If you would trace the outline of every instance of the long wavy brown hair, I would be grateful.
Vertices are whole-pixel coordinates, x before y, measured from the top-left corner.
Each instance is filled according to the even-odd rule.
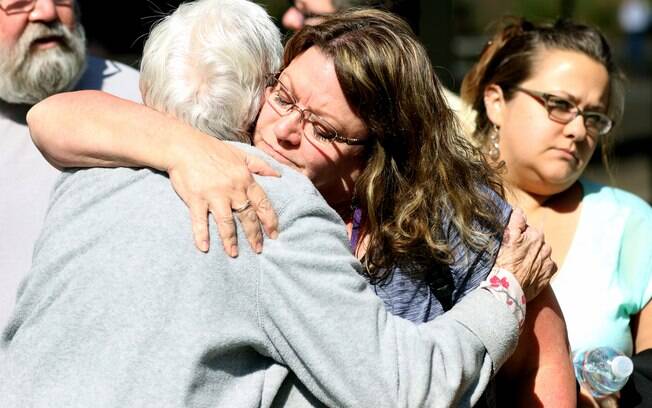
[[[388,12],[366,9],[347,11],[333,15],[317,26],[305,27],[291,38],[285,46],[284,63],[286,67],[297,56],[314,46],[334,61],[336,74],[349,106],[366,124],[372,141],[368,148],[367,166],[356,183],[356,199],[364,214],[362,234],[369,239],[364,261],[371,281],[381,280],[396,266],[420,266],[431,270],[434,265],[452,263],[452,249],[448,241],[449,227],[456,228],[465,244],[479,250],[486,247],[494,233],[502,233],[497,206],[492,200],[490,189],[503,192],[490,166],[484,160],[483,155],[464,138],[453,111],[449,108],[425,50],[404,21]]]
[[[614,61],[609,44],[604,36],[595,28],[564,19],[551,23],[536,24],[525,19],[514,17],[505,17],[498,25],[495,33],[482,52],[478,61],[467,74],[462,82],[461,97],[477,112],[476,127],[473,137],[479,146],[485,147],[493,125],[489,119],[484,104],[484,89],[493,84],[500,86],[506,99],[510,100],[514,95],[515,87],[532,76],[540,51],[557,49],[579,52],[591,58],[604,66],[609,74],[609,94],[607,104],[607,114],[615,123],[619,122],[624,110],[624,75]],[[601,137],[601,152],[603,162],[608,171],[608,159],[612,138]]]

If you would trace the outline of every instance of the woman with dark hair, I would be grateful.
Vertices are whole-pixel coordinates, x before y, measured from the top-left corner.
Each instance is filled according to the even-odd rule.
[[[390,311],[414,321],[430,321],[445,311],[484,281],[498,291],[518,319],[524,319],[525,298],[532,299],[531,293],[520,296],[510,273],[503,270],[513,262],[511,248],[499,246],[511,209],[501,200],[495,174],[478,150],[461,136],[454,114],[446,103],[426,53],[405,22],[388,13],[374,10],[357,10],[329,17],[320,25],[306,27],[292,37],[285,47],[283,70],[270,79],[253,134],[253,144],[272,157],[306,175],[345,222],[353,249]],[[231,207],[238,213],[246,231],[257,231],[257,213],[269,231],[275,228],[262,192],[245,169],[247,157],[221,142],[189,128],[184,136],[177,133],[181,127],[167,116],[105,96],[89,93],[56,97],[30,113],[33,135],[50,159],[62,166],[114,165],[151,166],[168,172],[179,194],[190,205],[199,248],[206,249],[206,214],[209,208],[217,219],[227,251],[234,243]],[[564,403],[566,379],[571,378],[562,319],[550,291],[544,288],[543,294],[530,304],[519,353],[509,365],[524,388],[547,388],[540,398]],[[66,120],[81,108],[85,114],[73,123]],[[216,180],[228,179],[227,188],[215,189]],[[260,249],[261,237],[253,238],[253,247]],[[539,341],[538,352],[526,348]],[[118,122],[103,118],[120,117]]]
[[[612,137],[610,133],[623,112],[623,86],[621,73],[614,63],[609,45],[604,37],[594,28],[568,21],[559,21],[554,24],[534,24],[525,20],[508,20],[496,33],[462,84],[462,97],[478,112],[474,139],[494,164],[502,166],[508,201],[513,205],[523,208],[532,224],[542,226],[547,240],[553,248],[553,258],[561,268],[551,283],[566,318],[571,349],[580,351],[602,346],[609,346],[631,355],[652,347],[652,248],[649,243],[652,229],[652,212],[650,206],[637,197],[624,191],[591,182],[581,177],[598,144],[602,143],[602,157],[605,164]]]

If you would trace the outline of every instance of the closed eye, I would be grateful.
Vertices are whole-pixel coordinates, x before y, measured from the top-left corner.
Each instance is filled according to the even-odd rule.
[[[281,106],[285,106],[292,105],[294,104],[291,98],[283,92],[279,90],[274,93],[274,102],[275,102]]]
[[[565,99],[553,96],[549,96],[546,102],[549,108],[562,111],[569,112],[575,109],[575,106],[569,101]]]
[[[321,140],[326,141],[331,141],[335,139],[336,137],[336,133],[327,129],[326,127],[318,122],[313,122],[314,132],[315,137],[316,137]]]

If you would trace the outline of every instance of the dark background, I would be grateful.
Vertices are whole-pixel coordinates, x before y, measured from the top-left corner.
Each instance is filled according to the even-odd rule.
[[[82,11],[82,20],[92,53],[96,55],[115,58],[137,68],[144,41],[151,25],[161,17],[174,10],[182,1],[168,0],[164,2],[150,1],[133,1],[126,7],[115,7],[115,4],[106,3],[95,0],[79,0]]]

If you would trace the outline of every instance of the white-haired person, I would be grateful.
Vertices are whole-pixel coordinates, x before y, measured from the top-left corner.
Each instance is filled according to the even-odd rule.
[[[89,89],[102,90],[135,101],[140,101],[137,71],[119,63],[86,55],[85,34],[79,18],[79,6],[75,0],[0,0],[0,167],[0,190],[2,194],[0,201],[0,294],[0,326],[4,326],[14,306],[16,289],[30,267],[34,243],[41,228],[48,202],[48,198],[59,172],[45,160],[32,143],[25,119],[28,108],[52,94],[73,89]]]
[[[181,7],[154,27],[144,47],[141,69],[140,87],[144,104],[158,111],[168,113],[200,131],[220,139],[250,144],[250,127],[255,120],[264,100],[262,96],[270,73],[279,70],[282,50],[275,31],[270,28],[267,15],[212,11],[212,7],[234,7],[232,3],[218,1],[213,5],[206,2],[197,5]],[[237,242],[235,238],[235,227],[230,206],[213,206],[225,251],[233,256],[237,256]],[[242,224],[253,249],[261,250],[262,236],[256,215],[250,207],[236,214],[246,222]],[[265,201],[264,191],[254,189],[250,192],[260,204],[257,208],[269,234],[275,236],[277,220],[271,206],[259,202]],[[255,157],[249,157],[249,169],[263,175],[277,175],[276,171]],[[194,211],[190,213],[193,219],[205,219],[205,214]],[[203,250],[208,250],[208,241],[196,243]],[[247,202],[247,196],[243,193],[241,198],[234,199],[239,203]],[[235,156],[239,152],[225,145]],[[182,180],[178,188],[184,189]]]
[[[268,406],[272,405],[407,406],[471,404],[515,345],[521,309],[509,307],[505,292],[490,284],[470,292],[441,317],[418,326],[390,315],[361,276],[361,265],[352,254],[343,223],[306,177],[272,161],[281,178],[259,178],[279,216],[280,233],[258,256],[246,245],[235,260],[220,250],[197,252],[189,236],[186,210],[163,174],[146,169],[90,169],[67,174],[56,188],[30,276],[26,279],[12,324],[3,332],[0,401],[3,406],[137,406]],[[188,66],[180,72],[165,71],[189,82],[191,98],[202,99],[210,75],[194,76],[197,68],[227,47],[246,54],[270,73],[274,71],[279,37],[262,8],[243,0],[203,0],[185,5],[162,25],[183,27],[191,35],[171,34],[189,54]],[[498,271],[504,281],[512,279],[511,294],[520,301],[519,288],[532,300],[545,284],[553,269],[541,236],[525,226],[523,218],[513,217],[500,265],[514,272]],[[300,54],[285,71],[296,87],[313,77],[335,101],[330,106],[359,125],[362,121],[348,109],[332,67],[315,48]],[[252,101],[264,101],[254,134],[270,136],[273,128],[282,125],[270,104],[270,97],[281,97],[253,70],[251,86],[260,91]],[[204,32],[202,21],[220,25],[211,14],[220,15],[226,25],[240,18],[235,28],[223,31],[223,41],[197,56],[193,54]],[[188,126],[169,118],[177,115],[192,125],[199,116],[164,105],[173,99],[161,98],[161,123],[148,123],[162,133],[188,130]],[[375,30],[379,21],[398,22],[382,13],[353,14],[335,22]],[[355,146],[322,144],[324,153],[337,146],[344,149],[336,167],[343,170],[356,163]],[[133,108],[149,121],[148,108],[117,105],[112,125],[133,119]],[[148,72],[143,70],[143,92],[148,103],[157,104]],[[128,160],[133,151],[113,151],[113,156],[97,163],[111,164]],[[243,126],[224,120],[222,130],[236,138]],[[30,122],[52,113],[44,103],[30,113]],[[276,44],[265,44],[256,33],[268,29],[275,33]],[[185,140],[176,138],[159,158],[185,146]],[[262,155],[249,145],[237,146],[251,156]],[[216,101],[205,106],[213,110],[234,101]],[[234,211],[253,215],[249,202]],[[329,174],[308,172],[320,182]],[[206,137],[196,129],[183,137]],[[76,131],[93,130],[85,120]],[[153,31],[153,44],[166,28]],[[128,131],[127,138],[148,138]],[[161,147],[155,138],[149,147]],[[363,126],[358,137],[365,137]]]

